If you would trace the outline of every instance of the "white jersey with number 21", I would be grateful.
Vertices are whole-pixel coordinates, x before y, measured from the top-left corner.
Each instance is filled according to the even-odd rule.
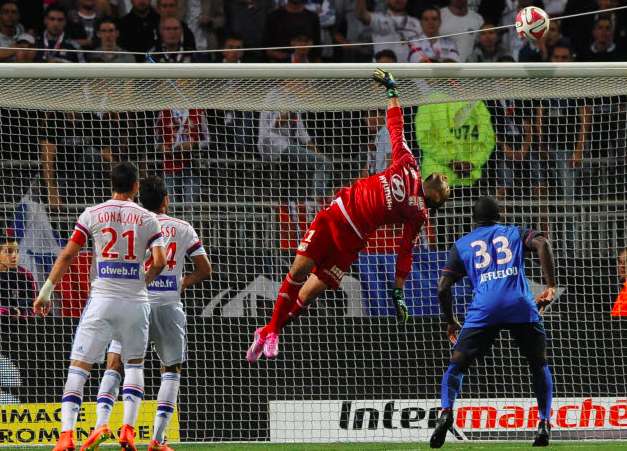
[[[103,203],[86,209],[80,216],[76,224],[71,240],[83,246],[89,237],[93,238],[96,273],[91,286],[91,297],[103,300],[123,300],[141,302],[148,302],[143,263],[146,251],[155,246],[165,247],[156,215],[130,201],[110,200]]]

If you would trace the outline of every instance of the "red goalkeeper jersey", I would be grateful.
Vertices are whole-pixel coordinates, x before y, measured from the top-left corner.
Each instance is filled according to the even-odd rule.
[[[397,266],[397,275],[405,278],[411,269],[413,245],[422,225],[428,218],[428,210],[425,204],[419,167],[404,138],[402,108],[396,107],[387,110],[387,124],[392,146],[392,162],[386,170],[356,182],[351,186],[340,189],[336,201],[343,216],[358,236],[365,240],[380,226],[388,224],[403,224],[403,232],[398,251]]]

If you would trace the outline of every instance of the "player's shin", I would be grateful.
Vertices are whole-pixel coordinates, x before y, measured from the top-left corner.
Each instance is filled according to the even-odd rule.
[[[121,379],[121,375],[116,371],[108,368],[105,372],[101,381],[97,398],[96,413],[96,429],[104,425],[108,425],[114,404],[118,396]]]
[[[543,365],[531,366],[532,379],[534,392],[536,396],[538,403],[539,416],[541,420],[549,420],[551,413],[553,390],[552,373],[547,363]]]
[[[455,401],[461,390],[463,378],[463,372],[457,363],[450,363],[443,377],[441,385],[441,405],[442,409],[453,409]]]
[[[124,405],[123,423],[134,427],[136,423],[141,402],[144,396],[144,375],[143,364],[126,364],[124,368],[125,375],[122,394]]]
[[[304,281],[295,281],[288,272],[280,288],[274,308],[271,320],[263,332],[264,336],[270,333],[279,334],[282,328],[286,323],[289,318],[289,314],[292,308],[295,304],[297,300],[299,291],[304,283]]]
[[[292,307],[289,312],[288,322],[294,319],[300,315],[303,311],[307,309],[308,305],[308,304],[303,301],[299,296],[296,301]]]
[[[72,431],[75,427],[82,402],[84,386],[89,377],[89,372],[81,368],[74,366],[70,366],[61,403],[61,431]]]
[[[157,399],[157,410],[155,415],[153,439],[160,443],[165,442],[165,433],[168,426],[173,415],[178,395],[181,375],[175,372],[164,372],[161,377],[161,384]]]

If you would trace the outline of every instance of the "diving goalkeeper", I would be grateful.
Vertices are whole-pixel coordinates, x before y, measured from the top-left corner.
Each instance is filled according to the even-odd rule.
[[[251,363],[257,361],[262,353],[268,358],[274,358],[278,355],[279,335],[289,319],[297,316],[320,294],[328,288],[337,289],[345,273],[365,246],[370,235],[379,227],[389,224],[403,224],[403,231],[397,258],[395,284],[391,294],[399,319],[404,322],[408,317],[408,311],[404,302],[403,287],[412,265],[412,252],[415,240],[423,224],[428,218],[428,209],[440,207],[449,198],[449,188],[446,176],[435,173],[422,182],[419,167],[403,136],[403,116],[394,78],[390,73],[377,68],[373,76],[374,80],[385,88],[389,99],[387,113],[387,124],[392,146],[391,164],[386,170],[355,182],[352,186],[341,189],[330,206],[317,214],[298,247],[294,261],[279,290],[271,320],[267,325],[255,331],[253,342],[247,352],[246,359]]]

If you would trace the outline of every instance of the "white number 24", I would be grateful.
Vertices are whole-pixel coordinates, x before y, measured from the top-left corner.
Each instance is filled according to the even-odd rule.
[[[497,236],[492,240],[492,244],[497,248],[497,258],[496,263],[500,265],[509,263],[513,257],[512,251],[509,247],[509,240],[504,236]],[[482,269],[488,267],[493,259],[487,251],[487,243],[482,240],[478,240],[471,243],[471,248],[476,249],[475,256],[481,258],[481,261],[475,263],[475,269]]]

